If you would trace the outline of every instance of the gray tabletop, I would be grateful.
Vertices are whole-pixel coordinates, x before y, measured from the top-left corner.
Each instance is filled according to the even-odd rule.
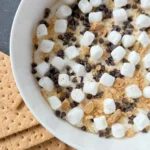
[[[4,53],[9,54],[9,44],[10,32],[14,16],[18,6],[21,0],[0,0],[0,51],[3,51]]]

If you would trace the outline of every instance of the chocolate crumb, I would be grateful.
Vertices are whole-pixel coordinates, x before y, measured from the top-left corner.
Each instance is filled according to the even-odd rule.
[[[86,127],[84,126],[80,128],[82,129],[80,130],[86,131]]]
[[[48,8],[47,7],[44,11],[44,18],[48,18],[50,14],[50,9]]]

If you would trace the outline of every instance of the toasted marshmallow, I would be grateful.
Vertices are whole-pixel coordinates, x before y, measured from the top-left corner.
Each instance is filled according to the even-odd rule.
[[[142,96],[142,92],[141,91],[137,85],[133,85],[129,86],[125,89],[127,97],[135,99],[141,97]]]
[[[104,73],[101,77],[100,79],[100,83],[105,86],[109,87],[113,86],[115,79],[114,77],[107,73]]]
[[[113,17],[116,23],[121,23],[127,20],[128,16],[127,18],[127,14],[125,10],[126,9],[120,8],[122,9],[113,10]]]
[[[146,78],[150,83],[150,72],[146,74]]]
[[[119,8],[120,7],[126,6],[128,4],[128,0],[114,0],[114,3],[115,7]]]
[[[49,40],[42,40],[41,44],[39,46],[39,50],[42,52],[47,53],[51,52],[55,44],[53,41]]]
[[[75,125],[79,123],[82,119],[84,115],[84,113],[82,109],[78,107],[76,107],[72,109],[68,112],[67,117],[68,122],[72,124],[73,125]]]
[[[73,70],[77,76],[84,76],[86,73],[85,67],[83,65],[79,64],[75,64],[72,69],[73,69]]]
[[[56,12],[56,16],[61,19],[65,19],[66,18],[72,14],[72,10],[69,6],[63,5],[61,6],[60,6]]]
[[[52,59],[51,63],[54,67],[60,71],[66,66],[66,64],[64,60],[61,58],[56,56]]]
[[[42,77],[48,72],[50,68],[49,64],[48,64],[45,62],[41,62],[36,68],[37,72],[40,77]]]
[[[90,4],[91,3],[93,7],[97,7],[101,5],[103,3],[102,0],[90,0]]]
[[[92,46],[90,50],[90,54],[91,58],[95,61],[99,60],[102,56],[103,55],[103,51],[101,47],[98,45],[94,45],[96,46]]]
[[[86,82],[84,83],[83,92],[85,93],[93,95],[96,95],[98,91],[98,85],[99,87],[98,83],[94,82]]]
[[[102,15],[103,15],[101,11],[97,12],[93,12],[89,13],[89,21],[90,23],[99,22],[102,20]]]
[[[39,81],[39,85],[45,90],[48,92],[50,92],[54,89],[54,85],[52,80],[50,78],[46,77],[42,77]]]
[[[80,3],[79,1],[78,6],[81,11],[86,14],[87,13],[91,12],[92,8],[92,4],[87,0],[80,0]]]
[[[80,40],[80,44],[83,46],[87,46],[91,45],[95,38],[95,36],[92,32],[88,31],[86,31],[83,36],[82,36]]]
[[[129,63],[124,63],[121,69],[121,74],[127,77],[132,78],[134,75],[135,70],[135,66],[133,64]]]
[[[63,87],[67,87],[70,86],[70,80],[68,75],[66,74],[59,74],[58,81],[59,85]]]
[[[134,51],[133,51],[129,53],[128,58],[127,58],[130,63],[134,65],[137,65],[138,64],[140,60],[140,56],[139,53],[138,53]]]
[[[141,131],[145,128],[150,125],[150,122],[148,118],[145,114],[139,113],[134,119],[133,121],[135,126],[136,126],[137,129]]]
[[[146,98],[150,98],[150,86],[148,86],[144,88],[143,91],[143,96]]]
[[[67,20],[61,19],[59,20],[57,20],[55,21],[54,30],[56,33],[65,33],[66,32],[68,23]]]
[[[150,53],[146,55],[143,59],[144,68],[150,68]]]
[[[58,97],[54,96],[51,97],[50,98],[49,96],[48,101],[51,106],[53,110],[56,110],[60,108],[62,104],[61,103],[60,99]]]
[[[109,33],[108,37],[108,41],[115,45],[116,45],[120,42],[121,38],[121,34],[120,33],[116,31],[113,31]]]
[[[125,56],[126,52],[126,51],[122,46],[118,46],[118,47],[114,49],[111,53],[111,55],[114,61],[117,62],[121,61],[124,56]]]
[[[97,130],[103,130],[107,128],[108,126],[106,119],[106,117],[105,116],[101,116],[98,118],[94,118],[94,123]]]
[[[134,45],[135,41],[136,41],[134,36],[132,35],[124,35],[122,39],[122,43],[125,48],[128,48]]]
[[[144,31],[143,31],[139,37],[138,40],[142,45],[142,46],[146,48],[150,43],[150,40],[147,33]]]
[[[85,95],[82,91],[81,89],[74,89],[71,93],[71,98],[75,101],[79,103],[83,101],[85,97]]]
[[[141,6],[143,9],[150,9],[150,1],[148,0],[140,0]]]
[[[136,24],[137,28],[142,29],[142,28],[146,28],[150,26],[150,18],[147,16],[143,14],[142,14],[138,16],[136,20]]]
[[[44,24],[40,24],[37,28],[37,38],[40,38],[44,36],[48,35],[48,31],[46,26]]]
[[[69,46],[71,47],[66,48],[65,52],[66,56],[70,59],[73,59],[77,57],[78,55],[79,57],[79,53],[78,49],[74,46]]]
[[[65,3],[69,5],[75,4],[77,0],[64,0]]]
[[[107,98],[109,99],[105,99],[104,102],[104,113],[107,114],[111,114],[115,112],[116,108],[116,107],[115,103],[113,99]]]
[[[112,124],[111,130],[112,128],[112,135],[116,138],[121,138],[125,136],[125,128],[122,124],[118,123],[117,123],[113,125]]]

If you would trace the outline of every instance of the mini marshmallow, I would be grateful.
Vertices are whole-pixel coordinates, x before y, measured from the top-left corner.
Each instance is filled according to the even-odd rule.
[[[70,86],[70,80],[68,74],[59,74],[58,80],[58,84],[63,87],[67,87]]]
[[[73,90],[72,90],[71,94],[71,98],[75,101],[79,103],[83,101],[85,97],[85,95],[82,91],[81,89],[75,89]]]
[[[119,8],[120,7],[126,6],[128,4],[128,0],[114,0],[114,3],[115,7]]]
[[[39,46],[39,50],[42,52],[47,53],[51,52],[55,44],[53,41],[49,40],[42,40],[41,44]]]
[[[141,131],[145,128],[150,125],[150,122],[148,118],[145,114],[139,113],[134,119],[133,121],[135,126],[136,126],[137,129]]]
[[[70,59],[73,59],[77,57],[78,55],[79,57],[79,53],[78,49],[74,46],[69,46],[71,47],[66,48],[65,52],[66,56]]]
[[[147,33],[144,31],[143,31],[139,37],[138,40],[142,45],[145,49],[150,43],[150,40]]]
[[[93,12],[89,13],[89,21],[90,23],[99,22],[102,20],[102,15],[103,15],[101,11],[97,12]]]
[[[136,41],[134,36],[132,35],[124,35],[122,39],[122,43],[125,48],[128,48],[134,45],[135,41]]]
[[[66,66],[66,65],[65,61],[61,58],[56,56],[56,57],[53,58],[51,62],[51,63],[54,67],[60,71]]]
[[[45,62],[41,62],[36,68],[37,72],[40,77],[42,77],[49,71],[50,67],[50,65]]]
[[[58,10],[56,12],[56,16],[61,19],[65,19],[66,18],[72,14],[72,10],[69,6],[63,5],[62,6],[61,5],[59,9],[58,7]]]
[[[126,51],[122,46],[118,46],[118,47],[114,49],[111,53],[111,55],[114,61],[117,62],[121,61],[124,56],[125,56],[126,52]]]
[[[83,36],[82,36],[80,40],[80,44],[83,46],[87,46],[91,45],[95,38],[95,36],[92,32],[88,31],[86,31]]]
[[[90,0],[90,4],[91,3],[93,7],[97,7],[101,5],[103,3],[102,0]]]
[[[98,85],[99,87],[98,83],[94,82],[86,82],[84,83],[83,92],[85,93],[93,95],[96,95],[98,91]]]
[[[121,38],[121,34],[120,33],[116,31],[113,31],[109,33],[108,37],[108,41],[115,45],[116,45],[120,42]]]
[[[118,123],[117,123],[113,125],[112,124],[111,130],[112,128],[112,135],[116,138],[121,138],[125,136],[125,128],[122,124]]]
[[[92,59],[96,61],[101,58],[103,54],[103,50],[102,49],[99,45],[94,45],[96,46],[92,46],[90,50],[90,55]]]
[[[109,87],[113,86],[115,79],[114,77],[107,73],[104,73],[101,77],[100,79],[100,83],[105,86]]]
[[[69,5],[75,4],[76,2],[76,0],[64,0],[65,3]]]
[[[150,86],[148,86],[144,88],[143,91],[143,96],[146,98],[150,98]]]
[[[126,13],[125,9],[121,8],[122,9],[113,10],[113,16],[116,23],[120,23],[126,21],[128,17],[127,16],[127,11]]]
[[[37,38],[40,38],[44,36],[48,35],[48,31],[46,26],[44,24],[40,24],[37,28]]]
[[[150,26],[150,18],[144,14],[142,14],[138,16],[136,20],[136,25],[139,29],[146,28]]]
[[[135,99],[141,97],[142,96],[142,92],[141,91],[137,85],[133,85],[129,86],[125,89],[127,97]]]
[[[72,109],[68,112],[67,117],[68,122],[72,124],[73,125],[75,125],[79,123],[82,119],[84,115],[84,113],[82,109],[78,107],[76,107]]]
[[[134,51],[133,51],[131,52],[130,52],[127,59],[131,64],[136,65],[138,64],[140,60],[140,56],[139,53],[138,53]]]
[[[140,0],[141,6],[143,9],[150,9],[150,1],[148,0]]]
[[[77,76],[84,76],[86,73],[85,67],[83,65],[79,64],[75,64],[72,69],[73,69],[73,70]]]
[[[56,33],[65,33],[66,32],[68,23],[67,20],[61,19],[59,20],[57,20],[55,21],[54,30]]]
[[[106,119],[106,117],[105,116],[101,116],[98,118],[94,118],[94,123],[97,130],[103,130],[107,128],[108,126]]]
[[[51,106],[53,110],[56,110],[60,108],[62,104],[61,103],[60,99],[58,97],[54,96],[51,97],[50,98],[49,96],[48,101]]]
[[[150,83],[150,72],[146,74],[146,78]]]
[[[148,54],[143,58],[143,62],[144,68],[150,68],[150,53]]]
[[[48,92],[50,92],[54,89],[54,85],[52,80],[50,78],[46,77],[42,77],[39,81],[39,85]]]
[[[80,3],[79,1],[78,6],[81,11],[86,14],[87,13],[91,12],[92,8],[92,4],[87,0],[80,0]]]
[[[129,63],[124,63],[121,69],[121,74],[127,77],[132,78],[134,75],[135,70],[135,66],[133,64]]]
[[[115,103],[113,99],[107,98],[109,99],[105,99],[104,102],[104,113],[107,114],[111,114],[115,112],[116,108],[116,107]]]

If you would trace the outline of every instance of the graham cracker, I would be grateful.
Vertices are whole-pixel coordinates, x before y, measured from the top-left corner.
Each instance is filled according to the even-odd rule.
[[[22,101],[22,99],[16,86],[13,76],[11,68],[10,59],[9,61],[9,56],[5,55],[4,53],[0,52],[0,103],[7,105],[7,107],[8,107],[13,110],[17,108],[20,104]]]
[[[1,102],[0,103],[0,115],[7,113],[9,111],[10,111],[8,106]]]
[[[37,126],[26,130],[22,132],[20,132],[9,137],[5,138],[5,140],[3,139],[0,140],[0,149],[3,150],[22,150],[27,149],[34,146],[49,140],[53,138],[53,135],[51,134],[41,126]]]
[[[66,145],[62,142],[56,138],[54,138],[48,141],[33,147],[28,149],[29,150],[66,150]]]
[[[75,150],[75,149],[69,146],[67,146],[66,150]]]
[[[19,111],[15,110],[17,111],[10,111],[4,114],[0,115],[0,138],[2,138],[13,134],[24,130],[27,129],[28,129],[39,124],[39,123],[33,116],[30,111]]]

